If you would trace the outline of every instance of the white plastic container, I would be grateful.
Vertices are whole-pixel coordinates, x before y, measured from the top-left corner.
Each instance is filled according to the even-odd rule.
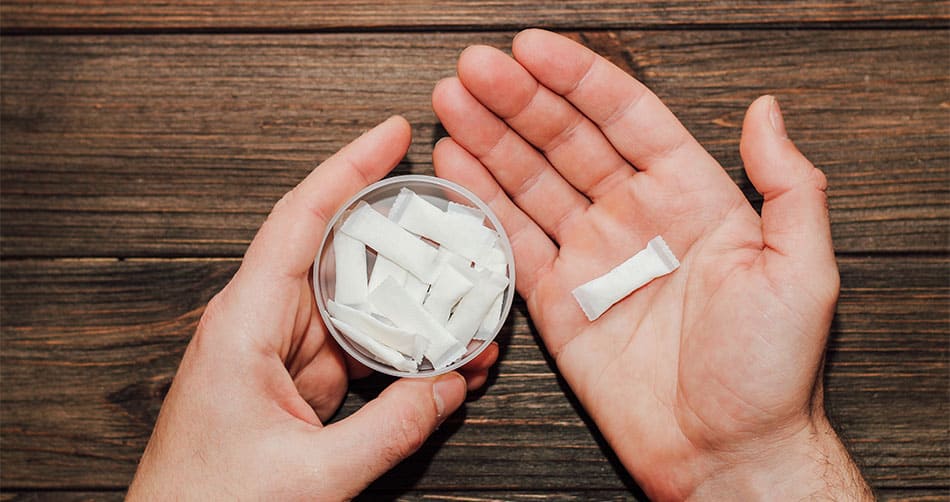
[[[331,219],[324,234],[314,265],[313,285],[317,307],[327,329],[341,347],[359,362],[376,371],[398,377],[429,377],[456,370],[478,356],[498,334],[509,314],[515,292],[514,258],[509,239],[500,222],[486,204],[465,188],[443,179],[425,175],[407,175],[384,179],[365,188],[344,204]],[[502,294],[502,312],[494,331],[484,340],[472,340],[468,345],[466,352],[461,358],[445,367],[435,370],[427,361],[414,373],[398,370],[375,359],[337,330],[330,321],[330,316],[327,310],[327,300],[332,299],[335,288],[335,259],[332,246],[334,236],[348,211],[352,210],[360,201],[364,201],[383,214],[387,215],[399,191],[407,188],[444,211],[450,201],[477,208],[485,214],[487,219],[486,226],[498,232],[500,245],[507,259],[507,276],[509,284]],[[375,261],[375,254],[367,249],[367,264],[370,269]]]

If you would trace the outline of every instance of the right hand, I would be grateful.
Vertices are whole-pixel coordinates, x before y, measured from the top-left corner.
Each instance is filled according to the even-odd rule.
[[[826,204],[824,175],[812,166],[787,137],[775,98],[761,97],[748,109],[740,148],[748,176],[765,200],[760,217],[728,175],[650,90],[618,68],[586,48],[552,33],[529,29],[513,41],[513,59],[490,47],[470,47],[459,57],[457,78],[444,79],[434,90],[432,106],[452,138],[439,142],[433,154],[437,174],[468,187],[489,204],[509,233],[516,256],[518,292],[525,298],[531,317],[563,375],[629,471],[652,498],[677,499],[714,494],[732,498],[870,494],[824,416],[820,378],[823,353],[839,287]],[[592,323],[588,321],[570,291],[621,263],[660,233],[681,261],[681,268],[633,293]]]

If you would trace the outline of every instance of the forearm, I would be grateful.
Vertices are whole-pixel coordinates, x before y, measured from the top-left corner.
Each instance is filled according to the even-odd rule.
[[[860,472],[826,418],[822,417],[788,441],[776,446],[752,460],[726,466],[697,487],[689,498],[693,500],[719,500],[723,499],[746,500],[873,500],[873,494]]]

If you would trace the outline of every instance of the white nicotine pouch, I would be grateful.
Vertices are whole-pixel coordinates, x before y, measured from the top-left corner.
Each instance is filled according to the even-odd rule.
[[[498,294],[485,317],[481,326],[474,337],[474,339],[479,340],[485,339],[493,334],[500,320],[503,307],[503,299],[504,291]],[[507,276],[507,260],[503,252],[497,245],[487,255],[485,260],[481,264],[476,261],[476,267],[483,268],[495,274],[503,276]]]
[[[367,283],[367,271],[366,250],[364,244],[358,240],[341,233],[334,235],[333,244],[334,257],[336,266],[335,287],[334,297],[337,302],[348,305],[359,305],[364,303],[368,294]]]
[[[404,269],[382,255],[377,254],[373,268],[369,278],[369,282],[368,291],[372,291],[388,277],[392,277],[395,282],[400,286],[404,286],[407,280],[408,272]]]
[[[476,272],[479,279],[468,293],[464,295],[456,306],[446,326],[449,332],[464,345],[468,344],[482,324],[494,301],[505,289],[508,285],[507,277],[484,270]]]
[[[340,228],[341,232],[356,239],[417,277],[422,281],[429,283],[434,272],[433,266],[437,253],[436,249],[413,235],[375,210],[363,201],[348,216]]]
[[[422,281],[412,274],[409,274],[404,287],[406,291],[415,303],[421,305],[424,301],[427,295],[430,285]]]
[[[469,217],[470,220],[475,224],[480,225],[484,225],[485,215],[482,211],[476,208],[454,202],[448,202],[446,212],[451,213],[458,214]]]
[[[390,211],[389,217],[407,230],[431,240],[450,250],[470,260],[474,260],[493,246],[498,237],[496,232],[478,222],[471,214],[443,211],[410,190],[404,188],[397,197]]]
[[[648,242],[647,247],[605,274],[574,289],[572,294],[590,321],[594,321],[613,305],[644,285],[656,278],[670,273],[681,265],[661,236],[657,236]]]
[[[463,272],[471,268],[472,261],[442,247],[438,249],[436,261],[437,266],[441,266],[444,264],[452,265],[459,271]]]
[[[327,310],[333,319],[341,321],[351,327],[358,330],[384,345],[399,352],[413,360],[417,364],[421,361],[428,344],[426,339],[414,333],[387,324],[368,313],[328,300],[327,305]]]
[[[424,355],[432,364],[434,368],[440,368],[449,364],[463,355],[466,350],[466,346],[460,343],[437,321],[418,303],[409,296],[405,289],[400,287],[391,278],[385,280],[373,291],[369,295],[369,301],[375,310],[380,314],[400,328],[417,333],[427,339],[429,343]]]
[[[374,359],[387,364],[400,371],[411,373],[416,373],[418,370],[418,363],[406,358],[397,351],[382,344],[359,330],[336,318],[331,318],[331,323],[343,334],[347,336],[350,340],[370,353]]]
[[[440,266],[440,271],[435,281],[432,285],[428,295],[423,305],[438,322],[445,324],[449,317],[453,306],[473,287],[473,283],[451,265],[445,263]]]

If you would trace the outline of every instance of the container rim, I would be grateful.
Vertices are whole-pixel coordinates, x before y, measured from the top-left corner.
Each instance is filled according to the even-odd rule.
[[[510,312],[514,296],[515,274],[514,257],[510,241],[506,232],[500,221],[487,204],[469,190],[453,182],[433,176],[412,174],[388,177],[367,186],[343,203],[326,225],[314,262],[311,279],[315,301],[326,329],[341,348],[348,354],[362,364],[378,372],[397,377],[426,378],[447,373],[460,368],[478,356],[497,336],[505,324]],[[432,185],[455,192],[483,212],[499,235],[502,249],[506,257],[509,283],[503,293],[505,297],[500,318],[492,334],[483,341],[481,345],[457,361],[443,368],[410,373],[401,371],[375,360],[352,348],[350,341],[333,326],[321,291],[320,268],[328,242],[343,216],[349,209],[372,193],[399,184],[425,184]]]

